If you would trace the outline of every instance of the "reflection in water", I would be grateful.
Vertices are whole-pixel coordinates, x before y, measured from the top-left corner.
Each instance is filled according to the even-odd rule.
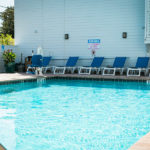
[[[8,150],[15,150],[16,146],[16,137],[15,128],[16,130],[15,123],[15,110],[13,109],[0,109],[0,143],[2,143],[7,149]]]
[[[74,149],[103,150],[126,150],[141,137],[148,132],[150,129],[149,121],[150,122],[149,114],[150,102],[150,93],[149,91],[150,87],[142,83],[140,84],[133,83],[107,82],[79,81],[52,80],[40,85],[35,82],[4,86],[0,86],[0,142],[9,150],[55,150],[62,149],[67,150]],[[6,90],[8,89],[15,89],[13,90]]]

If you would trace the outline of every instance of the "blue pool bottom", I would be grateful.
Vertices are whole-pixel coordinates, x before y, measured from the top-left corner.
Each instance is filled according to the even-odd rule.
[[[112,82],[72,80],[49,80],[44,84],[34,82],[13,84],[0,86],[0,142],[9,150],[126,150],[144,135],[150,131],[150,118],[149,114],[150,106],[150,85],[146,85],[145,83],[129,82]]]

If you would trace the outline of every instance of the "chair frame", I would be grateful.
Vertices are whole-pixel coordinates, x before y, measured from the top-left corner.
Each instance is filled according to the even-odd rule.
[[[140,77],[142,72],[146,73],[145,74],[145,77],[148,71],[148,68],[128,68],[127,70],[127,74],[128,78],[130,76],[135,76]],[[130,74],[130,71],[134,73],[135,72],[137,71],[139,73],[135,74]]]
[[[34,64],[29,65],[27,69],[26,74],[30,73],[30,71],[28,70],[32,69],[32,73],[35,72],[36,72],[37,68],[41,67],[43,65],[41,64],[40,64],[42,61],[42,55],[35,55],[31,58],[33,59],[33,57],[39,57],[40,58],[40,62],[38,62],[39,64]],[[32,63],[33,63],[33,62],[32,61]],[[36,62],[36,63],[37,63],[37,62]]]
[[[79,57],[69,57],[69,58],[66,64],[66,66],[62,66],[54,67],[54,71],[53,74],[65,74],[66,70],[70,70],[71,72],[71,74],[73,74],[76,68],[75,66],[78,60]],[[73,59],[71,58],[76,58],[77,59],[75,63],[75,65],[71,66],[68,66],[67,64],[68,64],[70,59]],[[61,70],[63,71],[59,73],[56,71]]]
[[[43,65],[42,63],[42,68],[41,66],[42,70],[42,71],[45,75],[47,71],[50,67],[51,70],[51,66],[49,66],[50,62],[52,58],[51,56],[47,57],[43,57],[43,60],[45,58],[49,58],[50,59],[48,63],[49,64]]]
[[[80,67],[79,70],[79,74],[82,75],[90,75],[93,70],[97,71],[96,72],[96,74],[100,74],[99,73],[101,69],[102,68],[90,67]],[[86,74],[86,72],[82,72],[82,70],[88,71],[87,72]]]
[[[123,75],[124,70],[125,70],[124,66],[126,61],[126,57],[116,57],[114,61],[114,62],[113,66],[115,67],[105,67],[104,66],[102,75],[105,76],[115,76],[117,71],[119,71],[121,76],[122,75]],[[124,59],[124,62],[123,67],[119,67],[121,66],[117,67],[115,65],[115,61],[120,58]],[[108,73],[104,73],[107,71],[108,71]],[[112,74],[111,72],[112,70]]]
[[[148,70],[149,59],[149,57],[139,57],[137,59],[136,66],[133,68],[128,68],[127,71],[127,75],[128,77],[133,76],[135,76],[140,77],[142,72],[144,72],[145,76],[147,75],[149,68]],[[139,59],[144,59],[145,58],[146,59],[147,58],[148,60],[147,60],[145,68],[143,67],[141,67],[137,66]],[[133,74],[130,74],[131,71]],[[137,72],[137,74],[134,73]]]
[[[107,67],[105,68],[103,68],[103,74],[102,72],[103,77],[105,75],[111,76],[115,76],[117,71],[119,71],[121,76],[122,74],[123,76],[124,69],[126,68],[117,68],[109,67],[111,68]],[[105,73],[105,71],[107,71],[110,73]],[[109,72],[113,71],[112,73]]]
[[[33,65],[32,67],[32,65],[27,68],[27,72],[25,73],[29,73],[30,71],[28,70],[32,69],[32,73],[31,71],[32,75],[34,71],[36,75],[37,74],[38,74],[37,72],[39,71],[40,76],[41,75],[44,73],[42,72],[46,73],[48,68],[50,67],[48,65],[50,64],[46,65],[43,66],[43,62],[42,62],[45,57],[41,57],[41,65],[38,66],[38,65],[34,67]],[[50,57],[49,64],[50,62],[52,57],[50,55],[49,59]]]
[[[82,66],[84,67],[79,67],[78,71],[79,69],[79,74],[82,75],[90,75],[93,70],[95,70],[97,75],[98,73],[99,75],[100,70],[101,72],[101,67],[100,66],[102,65],[104,58],[105,57],[94,57],[92,62],[91,65],[91,66],[87,67]],[[97,58],[102,59],[102,61],[99,67],[92,67],[92,64],[94,62],[94,58],[95,60]],[[85,70],[87,72],[82,72],[82,70]]]

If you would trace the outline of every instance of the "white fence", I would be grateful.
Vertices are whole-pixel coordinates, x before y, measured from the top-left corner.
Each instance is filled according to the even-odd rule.
[[[16,62],[20,62],[21,57],[21,53],[18,47],[16,46],[4,46],[4,48],[3,50],[1,44],[0,47],[0,72],[5,72],[4,63],[2,56],[4,50],[12,49],[13,51],[16,55]]]

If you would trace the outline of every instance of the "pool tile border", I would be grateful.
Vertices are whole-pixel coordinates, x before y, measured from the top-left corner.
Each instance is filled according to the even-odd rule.
[[[77,76],[79,77],[75,76],[74,77],[72,76],[56,76],[58,75],[51,77],[46,77],[45,76],[46,80],[55,79],[70,80],[82,80],[97,81],[105,81],[120,82],[137,82],[142,83],[140,82],[146,83],[148,80],[143,79],[144,80],[140,79],[121,79],[117,78],[119,79],[115,78],[114,79],[110,78],[102,78],[94,77],[94,79],[92,75],[92,77],[82,76]],[[149,80],[150,81],[150,78]]]
[[[0,81],[0,85],[6,85],[19,83],[32,82],[34,82],[38,80],[36,79],[22,79],[20,80],[12,80],[4,81]]]
[[[81,80],[98,81],[104,81],[121,82],[132,82],[147,83],[147,81],[148,81],[150,85],[150,77],[134,77],[118,76],[108,76],[92,75],[79,75],[75,74],[75,75],[70,74],[60,75],[54,75],[50,74],[42,76],[36,76],[32,77],[34,76],[27,78],[25,78],[26,76],[25,74],[21,74],[25,77],[20,79],[13,79],[2,81],[0,81],[0,85],[4,85],[20,83],[30,82],[34,82],[38,80],[40,78],[45,78],[47,80],[59,79],[66,80]]]

